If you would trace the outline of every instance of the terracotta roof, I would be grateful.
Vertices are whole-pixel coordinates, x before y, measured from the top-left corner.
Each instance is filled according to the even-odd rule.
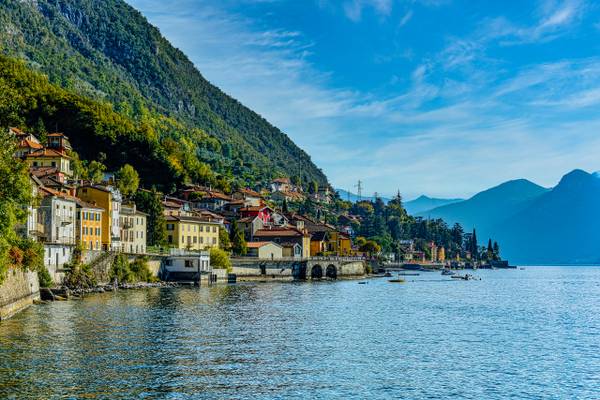
[[[257,197],[260,198],[261,196],[261,194],[253,190],[248,188],[243,188],[245,189],[240,189],[239,192],[253,197]]]
[[[71,158],[65,153],[52,149],[45,148],[33,152],[26,155],[27,158],[38,157],[61,157],[69,159]]]
[[[9,127],[9,131],[13,133],[18,135],[20,134],[24,134],[24,132],[18,128],[14,127]]]
[[[47,137],[65,137],[67,139],[66,135],[65,135],[62,133],[58,133],[54,132],[56,133],[51,133],[47,134]]]
[[[231,197],[228,196],[223,193],[219,192],[207,192],[203,197],[203,199],[218,199],[223,200],[230,201],[232,200]]]
[[[254,235],[256,237],[293,237],[304,236],[304,233],[294,228],[286,227],[288,228],[281,228],[261,229],[255,232]]]
[[[273,183],[285,183],[289,184],[290,182],[289,178],[285,178],[285,177],[283,178],[277,178],[272,180]]]
[[[84,201],[76,197],[74,197],[74,199],[78,207],[85,208],[94,209],[104,211],[104,208],[98,206]]]
[[[273,244],[277,246],[281,246],[276,243],[269,241],[257,241],[255,242],[247,242],[247,247],[250,248],[259,248],[269,244]]]
[[[267,209],[272,210],[270,207],[266,206],[248,206],[240,209],[240,212],[246,212],[244,211],[255,212],[259,212],[264,209]]]
[[[20,141],[19,146],[21,148],[39,149],[43,149],[43,146],[39,143],[33,141],[29,139],[24,139]]]
[[[206,218],[194,216],[167,216],[165,217],[167,221],[178,221],[185,222],[198,223],[211,224],[215,224],[220,225],[220,223],[216,222],[210,221]]]
[[[39,178],[40,178],[55,174],[59,174],[61,173],[58,169],[57,167],[46,166],[42,167],[40,166],[36,166],[38,167],[30,167],[30,173],[35,176]]]
[[[41,192],[43,197],[53,196],[61,198],[68,200],[75,201],[79,199],[75,197],[64,193],[59,192],[53,189],[46,187],[40,187],[39,190]]]

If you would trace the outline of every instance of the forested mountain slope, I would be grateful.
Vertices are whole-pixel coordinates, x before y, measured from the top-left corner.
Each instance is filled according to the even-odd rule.
[[[46,74],[51,82],[78,94],[103,103],[110,103],[116,112],[151,129],[162,147],[170,148],[184,142],[184,150],[199,160],[206,162],[217,174],[251,184],[266,180],[276,175],[299,176],[305,183],[314,180],[324,184],[327,178],[312,162],[307,154],[299,148],[283,133],[263,118],[209,83],[182,52],[175,48],[137,11],[121,0],[38,0],[34,1],[4,0],[0,6],[0,49],[3,54],[25,60],[28,66]],[[218,149],[205,149],[205,134],[218,139]]]

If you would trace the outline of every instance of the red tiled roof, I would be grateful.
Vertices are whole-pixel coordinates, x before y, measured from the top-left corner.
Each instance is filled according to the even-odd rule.
[[[289,228],[282,228],[262,229],[259,230],[254,233],[254,237],[292,237],[305,236],[304,233],[294,228],[287,227]]]
[[[285,183],[289,184],[290,182],[289,178],[285,178],[285,177],[283,178],[277,178],[272,180],[273,183]]]
[[[19,148],[42,149],[43,149],[43,146],[39,143],[33,141],[29,139],[22,139],[19,144]]]
[[[257,241],[255,242],[247,242],[247,247],[250,248],[259,248],[266,245],[270,244],[274,244],[278,246],[276,243],[269,241]]]
[[[33,152],[26,155],[27,158],[48,157],[61,157],[65,158],[70,159],[70,158],[66,153],[58,151],[57,150],[44,148]]]
[[[261,197],[260,193],[248,188],[243,188],[245,189],[241,189],[238,191],[249,196],[256,197],[260,198]]]

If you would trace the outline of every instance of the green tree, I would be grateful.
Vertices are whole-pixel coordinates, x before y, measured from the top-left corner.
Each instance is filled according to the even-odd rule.
[[[87,168],[87,172],[86,177],[90,182],[95,183],[103,182],[102,181],[104,177],[104,172],[106,171],[106,167],[103,163],[94,160],[90,162]]]
[[[230,239],[229,234],[225,228],[224,227],[220,227],[219,234],[219,246],[222,250],[229,251],[231,250],[231,243]]]
[[[233,254],[240,256],[246,255],[247,251],[247,244],[244,236],[244,232],[240,230],[236,220],[233,220],[231,224],[230,231],[230,237],[232,248]]]
[[[491,238],[489,238],[487,247],[486,256],[487,260],[493,260],[494,258],[494,252]]]
[[[221,249],[217,248],[210,248],[210,262],[212,267],[218,269],[225,269],[229,272],[231,272],[232,266],[230,258],[227,252]]]
[[[494,260],[499,260],[501,259],[500,254],[500,249],[498,243],[495,241],[494,240],[493,247],[493,252]]]
[[[359,247],[360,252],[361,251],[369,254],[369,256],[373,256],[375,254],[379,253],[381,250],[381,246],[376,242],[372,240],[367,240],[363,245]]]
[[[164,214],[164,209],[159,194],[154,187],[151,191],[141,190],[137,191],[134,199],[137,207],[141,211],[148,214],[147,222],[148,236],[148,245],[153,246],[162,246],[166,244],[166,220]]]
[[[27,215],[27,207],[32,201],[32,190],[26,164],[13,156],[16,149],[16,142],[6,129],[0,129],[0,151],[0,283],[5,276],[8,267],[28,267],[26,255],[27,240],[19,238],[15,230],[18,224],[26,223]],[[33,249],[34,252],[39,250]]]
[[[139,186],[140,179],[138,173],[130,164],[126,164],[120,168],[116,175],[117,182],[117,186],[119,190],[125,197],[129,197],[136,192]]]

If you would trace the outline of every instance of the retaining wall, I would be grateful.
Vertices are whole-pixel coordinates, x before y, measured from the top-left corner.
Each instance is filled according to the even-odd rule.
[[[32,305],[34,301],[40,299],[39,286],[37,272],[24,271],[20,270],[9,270],[2,285],[0,287],[0,321],[8,318]]]

